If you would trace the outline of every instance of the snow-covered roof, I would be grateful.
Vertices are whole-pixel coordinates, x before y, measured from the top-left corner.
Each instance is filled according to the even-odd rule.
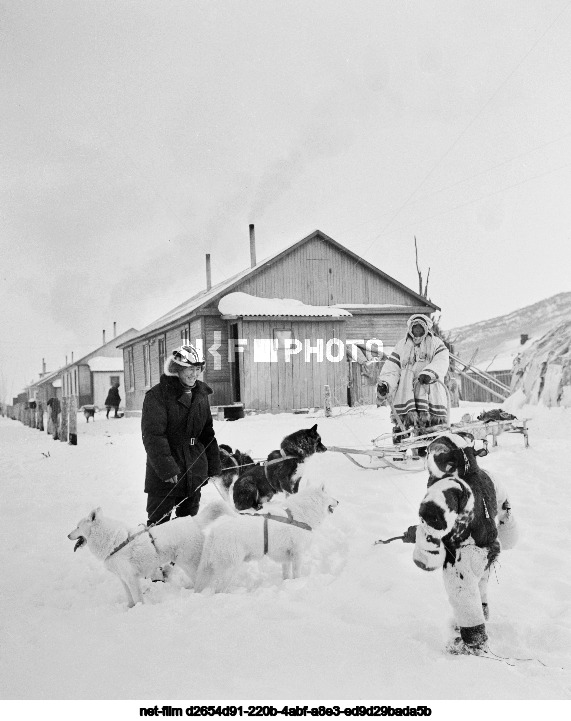
[[[297,299],[281,298],[263,298],[240,292],[233,292],[220,299],[218,309],[224,316],[238,316],[242,317],[253,316],[267,316],[271,317],[282,316],[317,317],[351,317],[351,313],[341,308],[330,306],[318,306],[308,305]]]
[[[112,357],[96,356],[88,361],[88,364],[92,372],[117,372],[125,370],[124,369],[123,357]]]

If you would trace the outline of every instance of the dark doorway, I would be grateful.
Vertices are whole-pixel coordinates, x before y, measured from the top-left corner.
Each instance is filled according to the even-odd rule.
[[[238,324],[233,322],[230,326],[230,337],[233,342],[233,361],[231,366],[233,397],[233,402],[241,402],[240,381],[240,366],[239,362],[240,358],[240,354],[237,349],[238,331]]]

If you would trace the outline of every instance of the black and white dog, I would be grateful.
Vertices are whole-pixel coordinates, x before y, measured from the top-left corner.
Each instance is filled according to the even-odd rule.
[[[238,511],[251,510],[258,510],[277,493],[282,492],[289,494],[297,493],[305,462],[313,455],[328,450],[321,441],[316,425],[309,429],[302,429],[287,436],[281,442],[280,449],[270,452],[265,462],[252,465],[251,457],[241,454],[242,463],[235,462],[234,471],[230,466],[231,461],[222,459],[222,454],[232,449],[226,446],[221,446],[221,460],[223,464],[222,481],[223,487]],[[235,460],[237,451],[232,454]]]
[[[255,465],[254,461],[248,454],[244,453],[237,449],[234,450],[226,444],[219,444],[220,459],[222,471],[220,475],[223,486],[227,491],[231,486],[248,467]]]
[[[455,623],[459,633],[448,646],[449,652],[457,654],[479,654],[486,651],[487,637],[485,622],[488,617],[487,587],[491,564],[497,559],[501,548],[512,548],[517,539],[517,532],[507,495],[478,464],[476,458],[481,452],[474,452],[472,437],[451,433],[437,437],[428,448],[428,467],[430,474],[427,492],[419,507],[420,523],[416,530],[416,538],[413,559],[416,565],[427,572],[442,567],[445,587],[454,615]]]

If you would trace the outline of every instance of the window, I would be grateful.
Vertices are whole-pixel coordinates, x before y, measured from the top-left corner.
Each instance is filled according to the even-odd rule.
[[[149,387],[151,384],[151,379],[150,356],[150,345],[147,343],[143,345],[144,376],[145,387]]]
[[[291,346],[291,342],[293,339],[293,331],[290,329],[274,329],[273,332],[274,341],[274,345],[276,350],[284,350],[287,346],[288,350]]]
[[[159,375],[164,372],[164,366],[166,354],[166,339],[164,336],[158,338],[158,367]]]
[[[181,345],[184,344],[188,344],[191,342],[190,339],[190,327],[187,323],[181,330],[180,333],[181,341]]]
[[[130,390],[135,390],[135,375],[134,366],[133,347],[127,348],[127,359],[129,382],[129,386]]]

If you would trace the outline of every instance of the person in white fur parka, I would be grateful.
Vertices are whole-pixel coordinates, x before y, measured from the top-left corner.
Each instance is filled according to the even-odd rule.
[[[427,427],[447,422],[448,402],[446,390],[438,381],[443,382],[449,368],[449,351],[443,341],[433,333],[432,320],[423,314],[414,314],[407,320],[407,335],[397,343],[385,363],[379,376],[377,388],[377,405],[384,403],[389,396],[393,398],[394,411],[399,418],[392,418],[397,432],[401,422],[405,429],[414,428],[423,433]]]

